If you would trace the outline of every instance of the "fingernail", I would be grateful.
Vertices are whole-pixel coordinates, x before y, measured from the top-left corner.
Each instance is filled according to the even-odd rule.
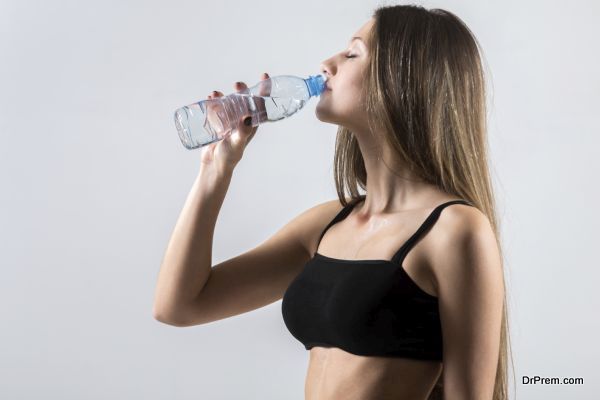
[[[252,120],[251,116],[249,116],[245,118],[243,122],[246,126],[250,126],[252,122]]]

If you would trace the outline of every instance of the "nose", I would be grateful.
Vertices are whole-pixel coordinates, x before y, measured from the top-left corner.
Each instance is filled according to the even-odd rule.
[[[328,69],[322,64],[321,63],[320,68],[321,73],[325,74],[328,78],[329,78],[331,74],[330,73]]]
[[[320,68],[321,72],[327,76],[329,80],[334,73],[334,69],[335,67],[327,61],[324,62],[320,64]]]

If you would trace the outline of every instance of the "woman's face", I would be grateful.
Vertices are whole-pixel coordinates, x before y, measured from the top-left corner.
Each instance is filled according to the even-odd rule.
[[[365,112],[362,99],[362,74],[368,63],[368,50],[365,42],[375,19],[371,18],[368,22],[363,25],[353,36],[361,39],[351,39],[345,50],[332,56],[321,64],[321,71],[328,76],[327,85],[330,89],[323,92],[320,96],[315,113],[318,119],[322,121],[341,125],[353,131],[366,129]]]

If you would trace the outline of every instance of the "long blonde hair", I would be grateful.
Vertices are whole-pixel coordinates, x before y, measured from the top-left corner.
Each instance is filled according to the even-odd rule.
[[[363,81],[365,105],[370,130],[379,134],[398,159],[420,178],[457,197],[468,200],[487,216],[495,233],[503,268],[505,264],[501,245],[499,221],[496,215],[495,198],[488,166],[486,102],[485,78],[481,60],[478,41],[463,21],[451,12],[441,9],[428,10],[418,5],[379,6],[373,13],[374,23],[371,33],[366,41],[371,54]],[[337,193],[341,203],[346,206],[346,188],[352,202],[360,198],[359,188],[366,190],[367,176],[363,158],[356,139],[349,129],[339,125],[337,132],[334,161],[334,174]],[[507,304],[505,290],[498,363],[492,400],[508,400],[508,355],[510,348]],[[443,386],[441,376],[428,399],[440,399]]]

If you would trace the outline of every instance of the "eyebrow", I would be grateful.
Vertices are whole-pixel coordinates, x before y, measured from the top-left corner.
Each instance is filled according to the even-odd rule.
[[[351,41],[349,42],[352,42],[354,40],[359,40],[363,41],[361,37],[355,36],[357,37],[352,37]]]

